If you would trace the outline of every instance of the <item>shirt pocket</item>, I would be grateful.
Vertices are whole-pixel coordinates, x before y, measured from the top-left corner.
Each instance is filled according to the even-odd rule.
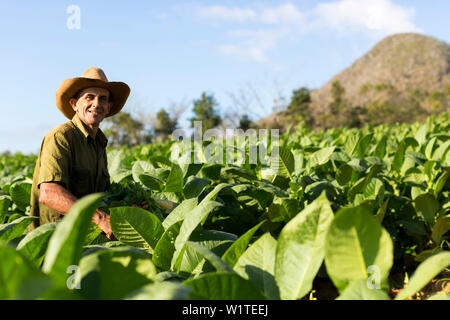
[[[73,170],[73,175],[71,183],[71,189],[70,191],[77,197],[81,197],[91,193],[90,186],[91,186],[90,179],[91,174],[89,170],[85,168],[81,167],[74,167]]]

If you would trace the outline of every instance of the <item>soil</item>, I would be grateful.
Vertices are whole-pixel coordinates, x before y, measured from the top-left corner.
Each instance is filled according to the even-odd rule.
[[[443,292],[450,292],[450,272],[444,272],[430,282],[420,291],[407,300],[425,300],[436,294]],[[332,282],[328,277],[316,277],[313,283],[313,291],[311,295],[307,295],[302,299],[307,300],[311,298],[319,300],[335,300],[340,294]],[[390,276],[390,290],[389,295],[391,299],[395,298],[397,294],[403,290],[403,275],[399,274]]]
[[[429,283],[421,290],[417,293],[407,300],[425,300],[439,293],[446,292],[450,292],[450,279],[450,274],[446,277],[440,277],[434,279]],[[403,290],[401,289],[392,288],[389,294],[392,299]]]

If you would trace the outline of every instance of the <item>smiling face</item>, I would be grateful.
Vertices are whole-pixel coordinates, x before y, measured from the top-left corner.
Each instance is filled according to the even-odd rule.
[[[79,94],[79,99],[73,98],[69,101],[73,109],[76,113],[80,119],[88,128],[93,129],[98,129],[99,125],[103,119],[107,116],[111,109],[112,104],[109,100],[110,96],[110,93],[107,89],[95,87],[83,89]]]

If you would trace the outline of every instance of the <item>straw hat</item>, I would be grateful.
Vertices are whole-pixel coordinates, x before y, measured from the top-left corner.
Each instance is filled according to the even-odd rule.
[[[112,116],[118,113],[123,107],[130,93],[130,89],[128,85],[122,82],[109,82],[103,70],[99,68],[91,67],[80,77],[65,80],[56,91],[56,104],[58,108],[67,118],[72,119],[75,114],[75,112],[69,102],[69,100],[75,96],[82,89],[93,87],[98,87],[108,89],[110,92],[110,100],[112,103],[112,107],[109,114],[106,117]]]

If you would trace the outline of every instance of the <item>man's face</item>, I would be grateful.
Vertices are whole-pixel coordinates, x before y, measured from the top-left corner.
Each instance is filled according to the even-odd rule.
[[[101,121],[107,116],[110,111],[112,104],[109,100],[110,93],[107,89],[101,88],[94,87],[90,88],[82,89],[79,100],[73,99],[75,98],[70,99],[70,103],[73,109],[77,114],[81,121],[89,127],[91,128],[98,127]]]

